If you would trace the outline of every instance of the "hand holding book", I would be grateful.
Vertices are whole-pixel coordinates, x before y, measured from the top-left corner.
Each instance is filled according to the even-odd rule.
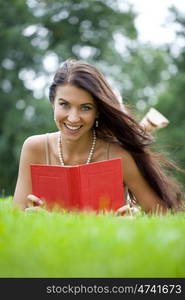
[[[27,198],[28,198],[30,202],[29,206],[24,210],[27,211],[37,211],[43,209],[43,207],[45,204],[45,202],[39,198],[34,195],[30,194]],[[115,215],[118,216],[128,216],[132,217],[140,212],[139,208],[135,207],[131,207],[131,206],[127,204],[120,207],[115,211]]]
[[[44,205],[45,204],[43,200],[36,196],[32,194],[30,194],[27,196],[28,202],[28,207],[24,210],[27,211],[36,211],[41,209]]]

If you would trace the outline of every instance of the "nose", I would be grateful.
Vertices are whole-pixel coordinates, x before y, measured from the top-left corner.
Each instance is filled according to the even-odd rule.
[[[78,123],[80,119],[80,117],[79,113],[77,109],[70,109],[70,110],[68,114],[68,118],[67,116],[68,121],[72,124]]]

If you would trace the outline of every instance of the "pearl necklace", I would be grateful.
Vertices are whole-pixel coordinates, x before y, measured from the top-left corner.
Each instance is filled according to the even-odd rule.
[[[64,161],[62,153],[62,141],[61,132],[59,132],[58,139],[58,154],[60,162],[61,165],[64,166]],[[89,153],[86,163],[87,164],[89,164],[92,158],[94,152],[96,141],[96,133],[94,129],[93,131],[93,137],[92,146]]]

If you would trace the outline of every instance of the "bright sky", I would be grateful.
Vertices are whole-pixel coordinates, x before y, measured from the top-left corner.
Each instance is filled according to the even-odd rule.
[[[136,20],[136,26],[139,32],[140,38],[143,41],[149,41],[155,44],[162,44],[168,42],[172,42],[174,39],[174,32],[175,26],[169,25],[164,26],[168,19],[169,19],[169,15],[168,8],[173,5],[185,14],[185,0],[156,0],[152,1],[148,0],[127,0],[127,2],[133,4],[134,8],[139,14]]]

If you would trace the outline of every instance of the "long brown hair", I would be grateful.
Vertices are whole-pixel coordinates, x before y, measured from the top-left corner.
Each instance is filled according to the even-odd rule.
[[[93,97],[96,103],[99,114],[99,125],[96,131],[98,137],[117,143],[131,154],[135,161],[140,171],[146,180],[168,208],[179,209],[182,205],[182,194],[180,185],[174,178],[170,178],[168,173],[169,169],[178,168],[172,161],[166,159],[162,154],[158,154],[151,150],[151,146],[153,141],[151,137],[137,121],[128,113],[124,112],[115,94],[102,73],[94,66],[86,62],[71,60],[67,60],[57,72],[54,77],[53,82],[50,87],[49,97],[52,104],[54,101],[56,92],[56,88],[60,85],[68,83],[88,91]],[[132,194],[130,190],[129,192],[132,200],[137,201]]]

